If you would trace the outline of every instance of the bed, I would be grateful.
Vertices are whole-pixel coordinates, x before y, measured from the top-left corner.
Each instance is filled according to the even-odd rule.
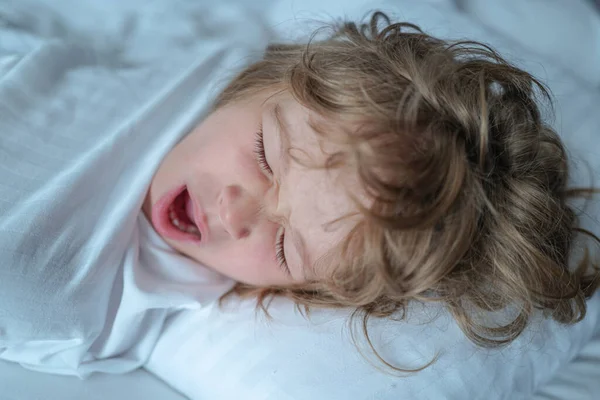
[[[0,361],[0,399],[5,400],[128,400],[140,398],[151,400],[184,400],[188,398],[144,368],[124,375],[111,375],[103,374],[95,375],[85,381],[72,377],[50,375],[28,370],[14,364]],[[596,398],[599,389],[598,378],[598,367],[600,363],[600,334],[596,334],[590,342],[586,344],[575,359],[561,367],[555,377],[529,399],[533,400],[591,400]]]
[[[556,328],[555,347],[542,347],[522,359],[516,359],[518,352],[506,351],[501,357],[514,361],[505,376],[493,368],[498,365],[483,354],[475,352],[461,361],[454,374],[440,376],[440,383],[427,384],[385,376],[360,360],[360,356],[346,355],[349,343],[340,341],[341,314],[326,314],[315,324],[293,317],[286,321],[286,315],[295,315],[288,304],[275,304],[275,314],[280,313],[285,323],[277,326],[261,319],[257,324],[250,304],[243,303],[232,315],[224,317],[216,308],[182,311],[169,319],[145,368],[122,375],[95,374],[85,380],[67,376],[48,375],[23,368],[16,364],[0,361],[0,400],[79,400],[144,398],[149,400],[214,399],[296,399],[315,398],[398,399],[398,393],[406,393],[406,399],[445,399],[482,398],[481,382],[489,382],[485,399],[595,399],[600,390],[600,295],[590,301],[590,314],[585,322],[571,330]],[[239,41],[250,40],[244,25],[250,18],[262,25],[255,35],[272,35],[291,40],[304,36],[306,25],[333,17],[361,17],[369,10],[380,8],[399,18],[419,24],[429,33],[450,38],[473,38],[490,43],[515,62],[549,82],[557,103],[556,127],[563,132],[570,152],[586,160],[587,164],[576,164],[580,184],[589,183],[589,169],[597,178],[600,166],[600,17],[591,1],[584,0],[525,1],[517,0],[434,0],[344,1],[290,0],[228,1],[212,7],[209,1],[184,2],[129,0],[111,4],[98,0],[88,2],[106,16],[136,15],[143,6],[145,18],[157,18],[167,7],[195,12],[199,23],[182,41],[216,33],[217,21],[225,21],[230,30],[237,30]],[[86,19],[95,20],[84,7],[73,0],[41,1],[85,30]],[[600,217],[598,204],[592,204],[588,223],[597,223]],[[203,18],[200,11],[211,6],[212,18]],[[4,7],[17,2],[0,0],[0,16]],[[475,374],[464,373],[473,366],[481,368]],[[464,345],[456,343],[455,351],[459,354]],[[289,348],[292,343],[302,344],[300,349]],[[322,359],[310,361],[315,354],[323,355]],[[240,348],[245,352],[243,360],[238,356]],[[168,23],[177,24],[177,19],[168,19]],[[452,332],[451,324],[443,332]],[[169,29],[168,25],[156,29]]]

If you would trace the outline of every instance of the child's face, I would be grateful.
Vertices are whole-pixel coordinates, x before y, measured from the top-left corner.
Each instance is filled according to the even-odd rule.
[[[339,171],[303,166],[288,156],[290,146],[294,148],[291,154],[301,159],[310,156],[312,161],[321,162],[326,158],[316,135],[308,123],[309,111],[288,96],[268,98],[265,94],[251,99],[226,106],[212,113],[166,156],[153,179],[143,209],[158,233],[175,249],[235,280],[258,286],[279,285],[319,279],[330,252],[346,235],[352,226],[350,217],[331,225],[327,223],[355,210],[342,185],[352,184],[351,180],[339,179]],[[257,133],[262,127],[266,166],[257,155]],[[278,255],[278,242],[284,245]],[[280,265],[285,258],[287,267]],[[202,235],[196,234],[196,226]]]

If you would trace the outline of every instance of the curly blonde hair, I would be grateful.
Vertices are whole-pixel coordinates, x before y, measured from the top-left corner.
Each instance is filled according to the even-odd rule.
[[[356,172],[363,190],[374,200],[369,208],[357,203],[363,217],[339,250],[341,262],[333,267],[329,277],[303,286],[259,288],[238,284],[231,293],[258,296],[261,308],[272,295],[285,296],[304,306],[354,307],[354,318],[361,316],[365,333],[369,316],[386,317],[405,310],[410,301],[443,301],[466,335],[480,346],[496,346],[509,343],[523,332],[536,310],[542,310],[558,322],[568,324],[582,320],[586,311],[586,300],[598,287],[598,264],[584,256],[573,269],[568,266],[576,233],[582,232],[598,242],[598,237],[578,227],[576,212],[567,202],[569,197],[592,194],[593,190],[568,190],[568,160],[562,143],[555,131],[543,122],[540,110],[542,102],[551,104],[549,92],[539,80],[512,65],[487,45],[471,41],[449,42],[431,37],[410,23],[391,23],[387,16],[377,11],[366,24],[340,23],[329,37],[304,44],[271,45],[262,59],[241,72],[226,88],[216,102],[216,108],[264,90],[285,91],[327,123],[316,128],[325,138],[343,127],[346,152],[331,156]],[[482,323],[477,316],[507,309],[517,310],[508,323],[492,325]]]

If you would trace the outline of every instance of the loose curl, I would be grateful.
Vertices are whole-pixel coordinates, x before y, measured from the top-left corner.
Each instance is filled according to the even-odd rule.
[[[600,242],[596,235],[578,227],[577,215],[567,201],[569,197],[590,195],[594,190],[568,190],[568,161],[564,146],[555,131],[543,122],[539,104],[551,104],[549,92],[540,81],[509,63],[487,45],[471,41],[449,42],[431,37],[410,23],[391,23],[387,16],[377,11],[366,24],[340,23],[326,40],[311,40],[308,45],[271,45],[261,60],[247,68],[228,85],[215,104],[219,107],[263,90],[286,91],[321,119],[314,127],[322,135],[345,145],[341,164],[354,170],[365,193],[374,201],[367,207],[356,201],[363,218],[339,250],[340,262],[331,268],[330,276],[302,286],[257,288],[238,283],[230,294],[258,296],[258,305],[266,310],[266,299],[282,295],[306,307],[350,307],[356,310],[352,318],[360,318],[368,340],[367,321],[371,316],[386,317],[402,314],[411,301],[443,301],[467,337],[480,346],[492,347],[509,343],[523,332],[537,309],[563,324],[579,322],[586,313],[586,300],[599,285],[598,263],[586,255],[572,268],[568,268],[576,233],[582,233]],[[512,309],[510,321],[488,325],[479,316]]]

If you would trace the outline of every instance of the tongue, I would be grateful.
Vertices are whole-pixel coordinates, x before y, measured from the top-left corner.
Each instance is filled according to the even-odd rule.
[[[194,206],[190,196],[189,197],[189,193],[186,193],[185,202],[185,210],[186,214],[188,217],[190,222],[195,226],[194,211]]]

